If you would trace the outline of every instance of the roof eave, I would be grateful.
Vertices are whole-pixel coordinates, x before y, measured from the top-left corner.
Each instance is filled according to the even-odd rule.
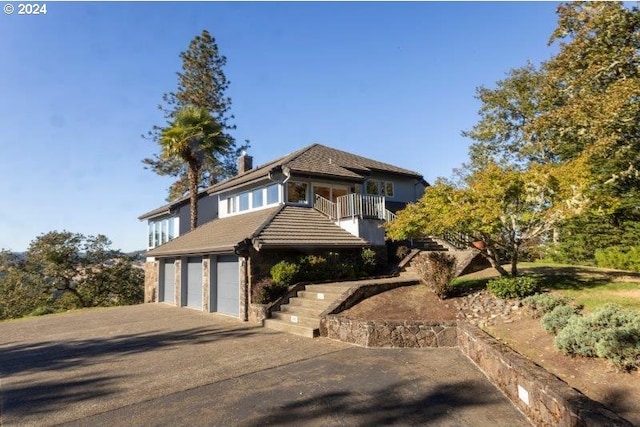
[[[144,254],[149,257],[159,257],[163,258],[181,256],[199,256],[211,254],[233,253],[236,245],[230,245],[228,246],[223,246],[204,248],[194,248],[177,250],[163,251],[159,251],[159,253],[154,253],[153,249]]]

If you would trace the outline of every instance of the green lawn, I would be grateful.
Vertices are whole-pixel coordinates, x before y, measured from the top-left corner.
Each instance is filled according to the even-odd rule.
[[[544,288],[552,292],[572,298],[590,311],[607,303],[615,303],[625,307],[640,311],[640,274],[638,273],[581,266],[534,263],[521,263],[519,267],[520,274],[536,276],[541,280]],[[480,272],[455,279],[453,284],[460,292],[483,288],[490,279],[497,276],[497,272],[490,270],[485,270]]]

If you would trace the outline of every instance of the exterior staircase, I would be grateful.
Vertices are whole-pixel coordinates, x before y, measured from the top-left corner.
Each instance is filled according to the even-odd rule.
[[[433,238],[429,237],[422,238],[413,240],[413,248],[419,249],[423,251],[447,251],[450,249],[437,241]]]
[[[264,326],[270,328],[293,334],[311,338],[319,336],[320,314],[324,311],[346,291],[352,286],[338,283],[332,283],[330,284],[306,285],[304,291],[298,291],[297,296],[290,298],[288,304],[284,304],[280,306],[280,311],[272,312],[270,318],[264,320]]]

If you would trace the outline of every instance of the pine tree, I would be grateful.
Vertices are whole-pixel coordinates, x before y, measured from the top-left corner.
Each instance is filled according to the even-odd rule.
[[[209,153],[198,172],[198,188],[205,188],[237,173],[235,160],[240,152],[248,147],[248,140],[239,148],[230,132],[236,127],[230,123],[234,115],[230,115],[231,99],[226,94],[229,84],[223,70],[227,62],[226,56],[220,54],[216,41],[206,29],[191,41],[188,49],[180,54],[182,61],[182,71],[177,73],[178,85],[176,92],[165,93],[162,98],[165,105],[158,106],[164,113],[168,123],[167,127],[155,126],[146,137],[159,144],[164,130],[171,126],[178,112],[186,107],[193,107],[206,110],[222,129],[221,138],[226,139],[226,143],[216,145],[218,151]],[[176,181],[169,187],[168,201],[176,200],[184,195],[189,189],[189,165],[179,157],[168,157],[156,154],[143,160],[144,167],[160,175],[176,177]]]

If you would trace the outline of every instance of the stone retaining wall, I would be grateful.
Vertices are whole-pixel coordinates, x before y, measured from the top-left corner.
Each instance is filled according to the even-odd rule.
[[[325,336],[365,347],[409,347],[414,348],[437,347],[455,347],[457,343],[456,333],[457,327],[455,321],[430,322],[386,321],[365,321],[350,319],[337,315],[328,315],[322,318],[322,335]]]
[[[609,410],[601,404],[592,400],[547,371],[496,340],[480,329],[467,323],[460,322],[458,328],[458,348],[481,369],[493,384],[497,387],[537,426],[616,426],[632,427],[631,423]]]

